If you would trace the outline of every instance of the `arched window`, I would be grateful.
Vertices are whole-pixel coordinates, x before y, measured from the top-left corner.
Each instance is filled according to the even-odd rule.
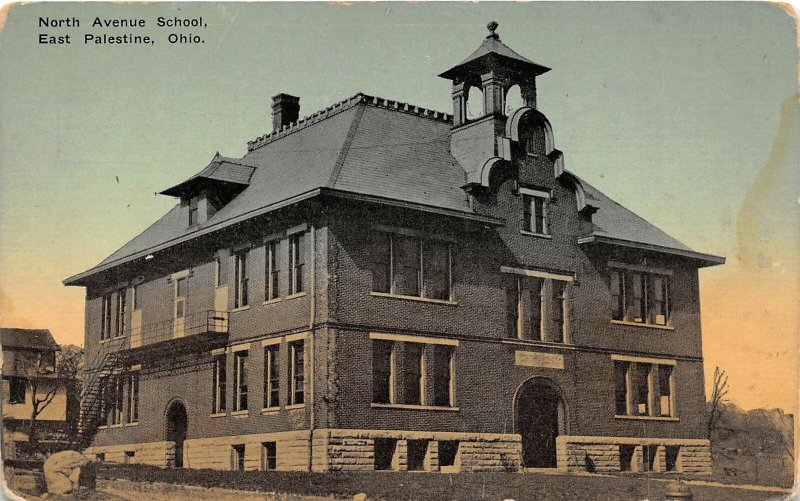
[[[514,85],[507,90],[505,98],[505,107],[504,111],[507,116],[511,115],[513,111],[520,108],[524,106],[524,102],[521,95],[521,90],[519,85]]]
[[[545,145],[546,138],[545,137],[546,133],[544,124],[541,121],[533,119],[534,120],[526,120],[520,124],[519,137],[520,145],[525,153],[541,155],[545,154],[546,144]]]
[[[476,119],[484,116],[484,96],[482,91],[479,87],[471,86],[469,90],[467,104],[467,119]]]

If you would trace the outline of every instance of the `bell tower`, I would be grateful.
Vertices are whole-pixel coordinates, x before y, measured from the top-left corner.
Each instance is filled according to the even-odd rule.
[[[464,188],[470,191],[489,187],[489,175],[495,165],[511,162],[511,140],[505,124],[510,121],[506,113],[506,97],[509,89],[518,85],[523,102],[522,110],[536,111],[536,77],[551,70],[518,54],[502,42],[497,32],[498,22],[492,21],[487,26],[489,33],[475,51],[462,62],[439,75],[452,82],[453,122],[451,133],[451,153],[466,171],[467,183]],[[482,107],[478,107],[478,116],[469,117],[467,113],[471,88],[478,88],[483,94]]]
[[[453,115],[453,127],[457,128],[487,116],[504,115],[506,92],[515,85],[519,85],[524,105],[536,109],[536,89],[535,78],[551,69],[535,63],[518,54],[501,42],[497,33],[498,23],[494,21],[487,24],[489,34],[477,49],[468,58],[438,76],[452,81]],[[482,90],[484,98],[483,113],[479,118],[469,120],[466,113],[469,91],[473,86]]]

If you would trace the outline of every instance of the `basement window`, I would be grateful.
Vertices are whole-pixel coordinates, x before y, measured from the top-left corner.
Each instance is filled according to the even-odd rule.
[[[393,460],[396,452],[397,440],[389,438],[374,438],[374,462],[375,470],[393,470]]]
[[[438,451],[440,468],[443,472],[454,471],[456,463],[456,459],[459,448],[459,441],[439,441],[438,446]]]
[[[243,472],[245,469],[245,445],[243,444],[232,445],[231,454],[231,470]]]
[[[425,461],[428,449],[429,442],[426,440],[409,440],[407,443],[407,463],[409,471],[425,471]]]
[[[133,459],[135,456],[135,451],[125,451],[123,460],[124,464],[131,464]]]
[[[665,468],[667,472],[677,471],[679,469],[677,467],[680,448],[679,446],[665,446]]]
[[[654,445],[650,445],[646,446],[643,446],[643,465],[644,471],[655,471],[655,463],[657,456],[657,452],[658,446]]]
[[[277,469],[277,449],[276,442],[272,441],[268,442],[262,442],[262,471],[273,471]]]
[[[622,471],[632,471],[632,461],[635,449],[635,445],[619,445],[620,469]]]

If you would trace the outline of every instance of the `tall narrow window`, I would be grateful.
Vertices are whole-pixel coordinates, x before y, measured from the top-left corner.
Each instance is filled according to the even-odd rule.
[[[632,410],[634,415],[645,416],[650,415],[650,382],[651,364],[636,363],[632,365],[631,387],[632,391]]]
[[[277,469],[277,445],[275,441],[268,442],[262,442],[262,470],[266,471],[275,470]]]
[[[231,470],[241,472],[245,471],[245,444],[231,445]]]
[[[424,399],[422,394],[424,390],[424,345],[417,343],[405,343],[405,354],[403,366],[404,370],[405,394],[405,404],[415,405],[419,405],[423,403]]]
[[[617,320],[623,320],[625,316],[625,284],[623,271],[612,269],[610,272],[610,288],[612,299],[612,319]]]
[[[127,301],[126,293],[127,289],[122,288],[117,291],[116,297],[117,299],[116,303],[115,330],[115,337],[121,337],[125,335],[125,321]]]
[[[225,355],[214,357],[213,364],[213,388],[212,413],[217,414],[226,412],[226,359]]]
[[[628,372],[630,365],[628,362],[616,361],[614,365],[615,397],[615,411],[617,415],[625,415],[629,414],[628,399],[629,390],[628,377]]]
[[[553,316],[552,323],[552,329],[553,341],[561,343],[565,341],[566,336],[567,318],[566,314],[567,296],[566,282],[558,280],[553,280],[552,285],[553,294],[552,299]]]
[[[393,351],[394,345],[391,341],[377,340],[372,341],[372,368],[373,372],[372,381],[373,403],[394,403],[393,387],[394,361]]]
[[[175,279],[175,288],[174,311],[174,318],[179,319],[185,318],[186,314],[186,298],[187,290],[186,284],[187,278],[185,277]]]
[[[373,279],[373,291],[377,292],[392,293],[392,247],[393,243],[391,234],[383,232],[375,232],[373,242],[372,255],[374,260]]]
[[[669,277],[658,275],[652,275],[650,282],[652,290],[649,295],[652,300],[652,307],[648,318],[649,322],[658,325],[666,325],[669,314],[669,306],[668,302],[669,294]]]
[[[644,276],[640,273],[632,272],[627,274],[630,285],[629,289],[630,293],[628,308],[628,320],[639,323],[644,322],[645,318],[644,312],[645,310],[645,287],[643,287]]]
[[[234,302],[234,307],[237,308],[249,305],[248,298],[248,252],[246,249],[235,254],[235,279]]]
[[[215,284],[216,288],[227,284],[227,268],[226,264],[227,262],[222,256],[218,255],[214,258]]]
[[[189,227],[193,226],[199,223],[199,213],[198,209],[197,198],[192,198],[189,202]]]
[[[290,390],[289,401],[290,405],[304,404],[304,345],[303,341],[289,343],[289,373],[291,386]]]
[[[664,365],[658,365],[658,379],[660,416],[673,416],[672,393],[672,366]]]
[[[531,301],[530,314],[530,325],[531,339],[536,340],[544,340],[542,324],[543,320],[542,310],[544,305],[543,299],[544,289],[544,280],[537,278],[533,278],[530,282],[531,291],[530,292]]]
[[[137,310],[141,309],[142,305],[142,297],[141,299],[142,288],[141,284],[139,285],[135,285],[132,289],[132,293],[133,299],[132,297],[133,310]]]
[[[112,294],[107,294],[102,297],[101,324],[101,340],[110,339],[112,332]]]
[[[248,393],[247,366],[248,350],[243,350],[234,353],[234,396],[233,411],[243,411],[248,409]]]
[[[522,292],[522,278],[511,275],[507,283],[506,296],[506,312],[507,334],[508,338],[523,338],[523,327],[522,300],[521,296]]]
[[[291,236],[289,240],[289,294],[297,294],[304,291],[304,269],[305,249],[304,247],[305,237],[303,233],[298,233]]]
[[[415,296],[420,296],[421,267],[420,252],[420,242],[417,238],[400,235],[393,235],[392,238],[393,243],[392,247],[393,251],[393,293],[398,295]]]
[[[280,407],[279,396],[280,385],[279,362],[279,344],[273,344],[264,347],[264,408]]]
[[[139,406],[139,371],[130,371],[127,380],[128,386],[127,393],[128,391],[127,423],[134,423],[138,422]]]
[[[524,208],[523,215],[523,230],[532,233],[543,235],[549,234],[548,222],[548,205],[550,196],[548,192],[521,188],[520,191],[523,195],[523,204]]]
[[[113,378],[113,399],[112,422],[113,426],[122,422],[124,398],[124,377]]]
[[[454,371],[453,362],[453,348],[450,346],[438,345],[434,345],[433,352],[434,352],[433,385],[434,394],[433,397],[433,405],[438,406],[454,406],[453,391],[453,375]]]
[[[266,244],[265,249],[265,300],[267,301],[275,299],[279,297],[279,271],[278,248],[278,241],[274,241]]]
[[[429,298],[444,300],[450,300],[451,287],[450,284],[450,268],[451,264],[450,247],[447,243],[439,241],[423,241],[423,285],[424,287],[423,296]]]

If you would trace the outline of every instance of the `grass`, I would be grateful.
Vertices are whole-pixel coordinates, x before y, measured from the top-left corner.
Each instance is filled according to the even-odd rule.
[[[666,483],[639,476],[624,475],[604,476],[538,474],[532,473],[483,473],[437,474],[407,472],[321,473],[293,472],[242,472],[207,470],[163,469],[141,465],[104,465],[99,472],[99,478],[195,485],[205,487],[221,487],[252,491],[273,492],[352,499],[353,494],[364,492],[372,499],[405,501],[446,500],[494,500],[513,499],[518,501],[541,499],[622,500],[663,499]],[[741,490],[723,487],[691,485],[695,500],[759,500],[780,497],[774,493]]]
[[[715,452],[713,456],[713,480],[724,483],[748,484],[776,486],[790,488],[793,484],[794,464],[789,456],[780,457],[763,455],[755,456],[732,452]]]

